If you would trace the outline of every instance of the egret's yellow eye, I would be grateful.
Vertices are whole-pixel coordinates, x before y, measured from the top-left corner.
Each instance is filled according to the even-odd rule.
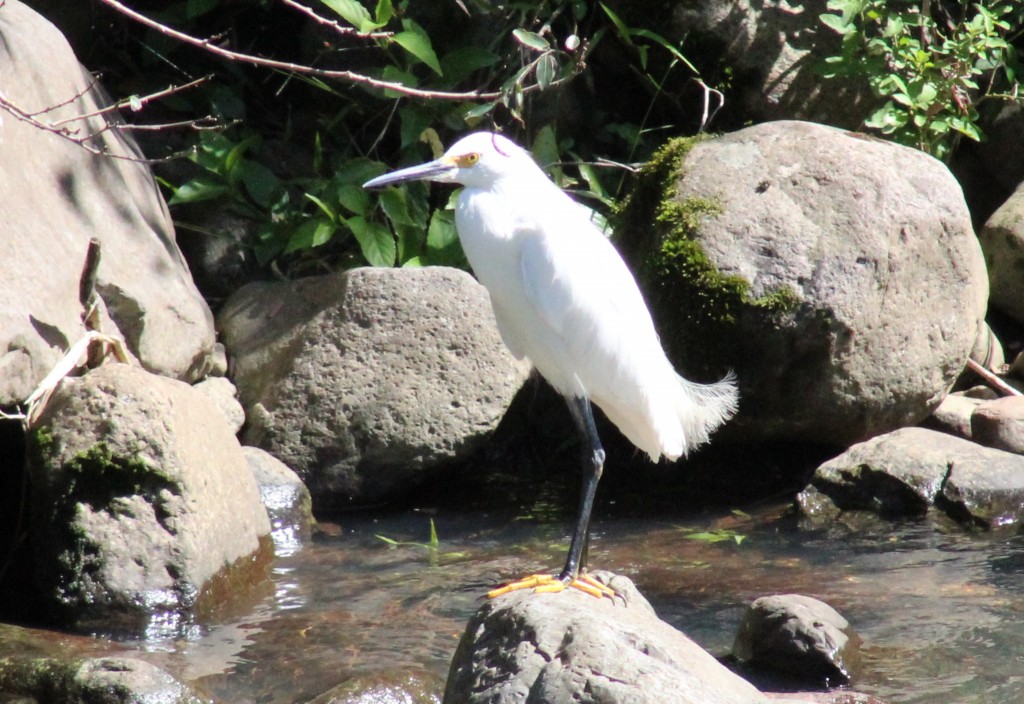
[[[479,153],[474,152],[455,157],[455,162],[458,167],[463,168],[471,167],[479,161],[480,157]]]

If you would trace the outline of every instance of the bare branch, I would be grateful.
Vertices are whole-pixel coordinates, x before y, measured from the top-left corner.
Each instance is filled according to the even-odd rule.
[[[479,101],[496,100],[504,96],[502,91],[483,92],[475,90],[462,92],[440,91],[415,88],[399,83],[378,79],[351,71],[323,69],[301,64],[279,61],[227,49],[216,44],[209,39],[202,39],[174,29],[132,10],[118,0],[98,0],[104,4],[143,25],[182,42],[198,47],[226,59],[287,72],[340,80],[351,83],[395,92],[408,97],[439,100],[474,100]],[[534,84],[523,88],[524,93],[540,89],[539,85]],[[563,78],[552,82],[551,87],[568,79]]]
[[[53,123],[39,117],[60,106],[53,106],[34,113],[26,111],[11,100],[0,90],[0,109],[20,120],[36,128],[53,134],[67,140],[93,154],[138,163],[155,163],[175,158],[179,155],[173,155],[160,159],[152,159],[123,154],[114,153],[105,148],[95,146],[91,142],[109,130],[147,129],[156,130],[187,126],[197,129],[209,129],[208,123],[215,119],[211,116],[192,121],[150,125],[131,125],[124,123],[105,121],[103,126],[83,134],[80,127],[70,127],[69,123],[80,121],[106,113],[110,109],[105,109],[86,115],[78,115],[72,118]],[[149,96],[139,99],[148,102]],[[59,105],[69,105],[70,100]]]

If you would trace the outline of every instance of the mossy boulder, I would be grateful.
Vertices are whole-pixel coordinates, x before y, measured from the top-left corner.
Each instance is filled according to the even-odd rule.
[[[748,438],[798,440],[843,445],[922,420],[936,407],[963,367],[984,319],[988,287],[982,257],[959,186],[943,164],[920,152],[816,124],[786,121],[758,125],[722,137],[672,142],[640,173],[637,188],[619,211],[618,244],[640,278],[665,343],[681,373],[708,380],[734,368],[741,384],[740,414],[725,432]]]
[[[31,539],[37,586],[58,622],[82,629],[114,632],[186,627],[196,615],[222,601],[225,593],[245,593],[244,585],[265,580],[263,566],[270,555],[270,524],[255,480],[229,424],[209,399],[185,383],[153,375],[129,364],[108,364],[76,379],[64,379],[29,430],[28,452],[31,493]]]

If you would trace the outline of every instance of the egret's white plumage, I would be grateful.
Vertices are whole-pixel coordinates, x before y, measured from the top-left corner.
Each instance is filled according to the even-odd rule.
[[[501,135],[480,132],[461,138],[438,160],[376,178],[365,185],[372,187],[416,179],[459,183],[464,186],[456,206],[456,229],[475,276],[488,289],[502,339],[517,358],[527,357],[550,384],[567,399],[592,399],[630,441],[656,461],[663,456],[674,461],[707,440],[710,433],[736,412],[737,392],[731,376],[711,385],[693,383],[678,375],[665,355],[638,286],[618,252],[590,219],[589,211],[571,199],[549,179],[525,151]],[[603,465],[603,453],[595,436],[593,440]]]

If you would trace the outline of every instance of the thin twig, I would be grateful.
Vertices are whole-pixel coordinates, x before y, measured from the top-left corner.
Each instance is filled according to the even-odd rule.
[[[160,91],[142,96],[133,96],[106,107],[87,113],[77,115],[61,120],[49,123],[53,127],[60,127],[65,124],[107,114],[127,107],[137,111],[148,103],[161,98],[196,87],[209,80],[213,76],[205,76],[185,84],[179,85],[172,85]],[[57,106],[35,114],[34,116],[50,111]]]
[[[982,378],[986,383],[998,392],[1006,396],[1024,396],[1024,394],[1009,384],[982,365],[972,359],[967,359],[967,365],[971,370]]]

